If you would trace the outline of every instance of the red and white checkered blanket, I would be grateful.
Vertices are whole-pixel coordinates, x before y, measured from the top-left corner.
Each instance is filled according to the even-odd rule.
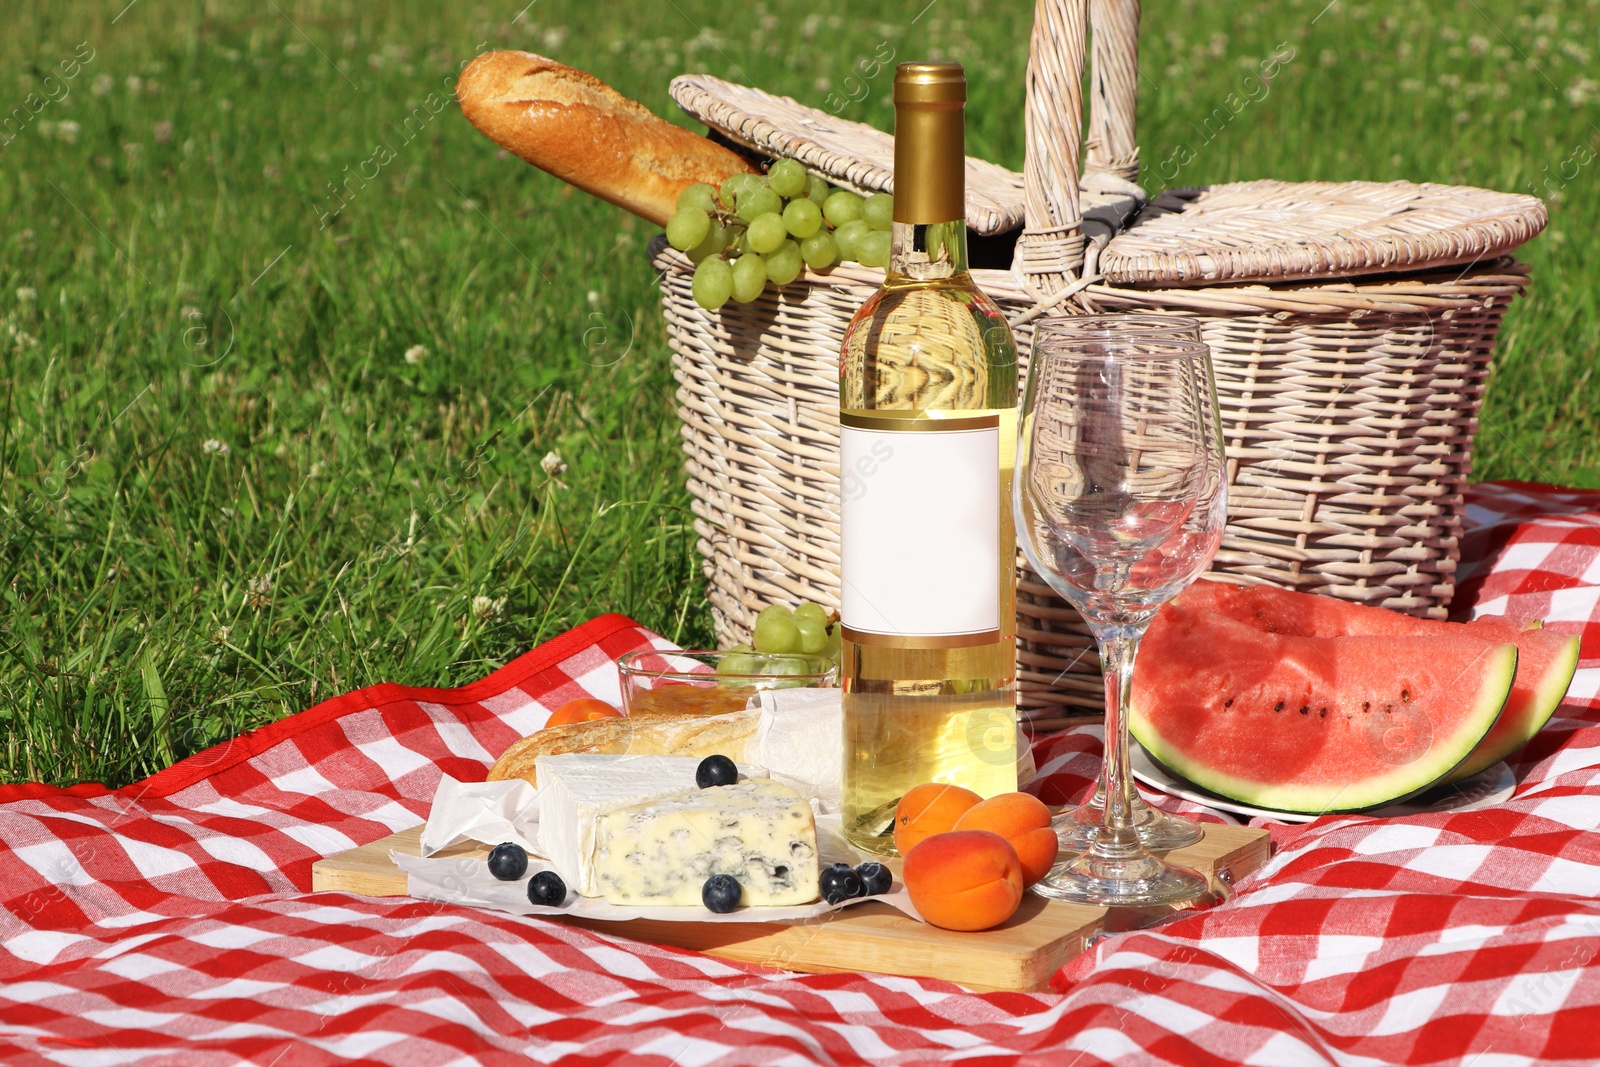
[[[372,686],[217,747],[125,789],[23,785],[0,791],[0,1063],[167,1064],[457,1063],[896,1064],[952,1059],[978,1063],[1365,1064],[1591,1064],[1600,1059],[1600,635],[1600,495],[1505,483],[1474,488],[1461,609],[1546,617],[1551,628],[1583,633],[1582,665],[1567,704],[1515,762],[1517,796],[1496,810],[1384,820],[1346,815],[1275,829],[1276,856],[1227,904],[1156,929],[1108,937],[1056,978],[1056,993],[975,995],[939,981],[860,975],[805,976],[736,965],[533,919],[418,901],[309,893],[311,862],[422,821],[440,773],[474,780],[508,742],[536,729],[555,705],[585,693],[616,699],[615,656],[662,641],[621,616],[603,616],[535,650],[479,683],[453,691]],[[1094,774],[1100,745],[1090,730],[1041,745],[1046,799],[1074,797]]]

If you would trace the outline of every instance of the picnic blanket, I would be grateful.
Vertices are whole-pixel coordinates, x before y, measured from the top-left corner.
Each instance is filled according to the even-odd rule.
[[[1274,829],[1275,857],[1226,904],[1156,928],[1107,937],[1056,976],[1052,993],[972,994],[942,981],[848,974],[813,976],[743,966],[543,921],[423,901],[309,892],[311,862],[423,821],[439,775],[478,779],[505,745],[539,727],[553,707],[582,694],[617,700],[616,656],[667,642],[622,616],[602,616],[540,647],[479,682],[453,691],[373,685],[199,754],[130,787],[16,785],[0,789],[0,1055],[5,1064],[486,1064],[906,1064],[955,1059],[966,1063],[1377,1064],[1594,1063],[1600,1053],[1600,654],[1600,494],[1500,482],[1473,487],[1458,612],[1544,616],[1553,629],[1582,633],[1582,664],[1566,705],[1515,762],[1517,795],[1499,809],[1388,820],[1342,815]],[[1099,732],[1085,727],[1040,744],[1041,790],[1053,802],[1077,797],[1098,770]]]

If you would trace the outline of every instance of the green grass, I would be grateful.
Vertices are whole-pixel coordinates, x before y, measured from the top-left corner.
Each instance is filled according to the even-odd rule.
[[[211,743],[362,684],[462,684],[590,615],[616,609],[685,643],[711,639],[677,445],[671,376],[642,223],[503,156],[442,103],[457,65],[484,47],[530,47],[593,71],[667,115],[670,76],[699,69],[822,105],[867,56],[960,58],[972,71],[971,150],[1018,168],[1029,4],[950,0],[869,15],[845,0],[744,5],[554,0],[463,5],[287,0],[265,5],[139,0],[131,7],[61,0],[9,13],[0,52],[0,114],[20,106],[83,44],[81,72],[0,153],[0,780],[126,782]],[[1551,230],[1524,250],[1536,283],[1509,317],[1480,435],[1478,475],[1600,485],[1600,384],[1590,379],[1596,336],[1596,185],[1600,103],[1591,79],[1600,15],[1595,3],[1336,3],[1216,4],[1146,0],[1140,131],[1147,164],[1158,165],[1280,43],[1296,52],[1268,92],[1204,146],[1174,180],[1412,178],[1538,191],[1553,201]],[[842,112],[886,125],[889,73],[882,72]],[[354,174],[335,220],[328,192]]]

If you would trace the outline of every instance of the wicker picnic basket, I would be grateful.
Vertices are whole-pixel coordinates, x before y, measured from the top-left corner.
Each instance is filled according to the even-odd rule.
[[[974,270],[975,279],[1011,317],[1025,359],[1038,315],[1117,311],[1193,316],[1214,355],[1229,463],[1229,523],[1214,570],[1441,618],[1450,599],[1476,422],[1500,319],[1528,276],[1508,252],[1543,228],[1544,206],[1534,198],[1465,188],[1405,183],[1251,183],[1173,191],[1143,206],[1133,121],[1137,75],[1138,0],[1038,0],[1028,68],[1025,174],[968,159],[968,220],[975,233],[996,234],[1022,226],[1012,270]],[[883,272],[853,264],[808,274],[749,303],[707,312],[692,302],[690,262],[659,239],[652,245],[673,354],[688,478],[718,635],[726,643],[747,640],[756,615],[769,602],[838,604],[837,374],[839,345],[850,318],[881,282]],[[796,103],[706,76],[675,79],[672,95],[686,110],[757,153],[794,157],[840,184],[863,191],[892,188],[892,137]],[[1018,602],[1019,703],[1037,723],[1100,707],[1102,690],[1092,640],[1074,611],[1021,563]],[[1086,34],[1094,30],[1087,139],[1081,137]]]

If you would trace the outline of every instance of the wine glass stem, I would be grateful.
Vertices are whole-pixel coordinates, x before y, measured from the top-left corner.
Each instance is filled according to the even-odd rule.
[[[1124,851],[1138,849],[1139,841],[1133,820],[1127,711],[1130,703],[1134,662],[1144,626],[1122,625],[1108,628],[1099,640],[1106,693],[1106,732],[1104,766],[1105,810],[1103,829],[1096,844],[1111,850]]]

